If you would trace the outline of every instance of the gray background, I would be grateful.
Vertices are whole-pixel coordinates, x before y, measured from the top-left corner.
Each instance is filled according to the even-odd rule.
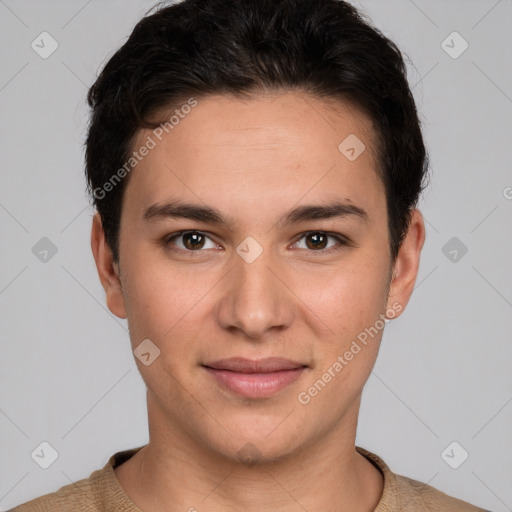
[[[410,58],[409,78],[421,115],[431,159],[432,182],[420,205],[427,221],[427,237],[415,292],[405,314],[387,326],[378,361],[363,394],[357,444],[379,454],[394,471],[430,484],[447,493],[497,512],[512,510],[512,385],[510,332],[512,328],[512,239],[511,235],[512,207],[512,2],[491,0],[363,0],[356,2]],[[1,161],[0,215],[1,237],[0,298],[2,344],[0,402],[0,506],[3,510],[87,476],[105,464],[110,454],[147,443],[145,389],[130,350],[126,323],[107,312],[89,244],[92,211],[88,204],[83,176],[83,146],[87,117],[85,95],[99,68],[126,39],[137,20],[153,5],[153,1],[0,1],[0,121]],[[43,30],[49,32],[60,46],[48,59],[42,59],[30,46]],[[48,469],[42,469],[30,456],[43,440],[51,444],[60,455]],[[455,440],[469,453],[469,458],[455,470],[440,455]],[[447,53],[441,43],[456,30],[470,45],[457,59]],[[45,236],[58,248],[43,261],[33,248]],[[450,37],[445,44],[458,53],[463,41]],[[456,462],[461,452],[457,447],[450,458]],[[456,245],[442,249],[453,236]]]

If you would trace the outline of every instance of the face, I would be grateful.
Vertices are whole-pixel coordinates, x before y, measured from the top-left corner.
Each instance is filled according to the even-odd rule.
[[[272,460],[311,446],[323,439],[355,430],[361,392],[375,362],[386,317],[397,317],[406,305],[414,283],[422,242],[422,226],[417,214],[394,268],[390,258],[385,192],[375,169],[373,127],[369,119],[347,104],[333,103],[291,92],[257,97],[244,101],[220,95],[203,98],[173,129],[157,138],[152,130],[139,131],[136,149],[151,137],[157,144],[136,166],[124,193],[120,232],[119,278],[109,271],[111,254],[102,240],[101,225],[96,217],[93,229],[93,248],[111,312],[128,319],[132,349],[144,348],[146,364],[135,358],[147,387],[150,432],[155,435],[169,435],[233,460],[252,455]],[[391,279],[392,270],[400,270],[397,282]],[[225,363],[229,358],[244,358]]]

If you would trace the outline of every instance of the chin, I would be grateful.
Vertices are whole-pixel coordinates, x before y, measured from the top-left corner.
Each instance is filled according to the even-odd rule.
[[[293,425],[286,420],[286,413],[278,418],[273,416],[256,418],[253,413],[242,418],[231,418],[228,431],[232,436],[227,434],[220,439],[210,439],[210,446],[215,446],[214,450],[226,459],[252,467],[257,464],[273,463],[284,460],[300,450],[305,443],[304,432],[299,432],[299,425]]]
[[[269,442],[265,435],[261,436],[246,437],[245,439],[239,440],[239,444],[235,446],[224,447],[220,454],[233,462],[244,465],[248,467],[261,466],[267,464],[273,464],[285,460],[294,454],[298,448],[296,440],[292,443],[289,439],[287,443],[284,439],[275,440],[274,442]]]

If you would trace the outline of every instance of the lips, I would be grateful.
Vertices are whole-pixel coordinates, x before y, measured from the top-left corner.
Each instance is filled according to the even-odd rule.
[[[203,365],[212,369],[233,371],[240,373],[267,373],[300,368],[307,366],[291,360],[277,357],[273,357],[259,360],[251,360],[237,357],[233,358],[225,359],[205,364]]]
[[[208,374],[212,376],[222,387],[238,395],[253,399],[270,397],[286,387],[299,378],[308,366],[295,361],[278,357],[274,357],[258,360],[251,360],[237,357],[210,362],[203,365]]]

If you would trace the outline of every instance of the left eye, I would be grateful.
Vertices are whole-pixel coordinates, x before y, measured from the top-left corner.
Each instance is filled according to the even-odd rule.
[[[342,237],[320,231],[304,233],[298,241],[305,240],[306,247],[299,247],[301,248],[310,249],[317,252],[330,252],[334,250],[338,250],[340,246],[347,245],[346,241]],[[329,237],[337,242],[330,246],[331,247],[327,246]],[[294,245],[298,244],[300,242],[296,242]]]

